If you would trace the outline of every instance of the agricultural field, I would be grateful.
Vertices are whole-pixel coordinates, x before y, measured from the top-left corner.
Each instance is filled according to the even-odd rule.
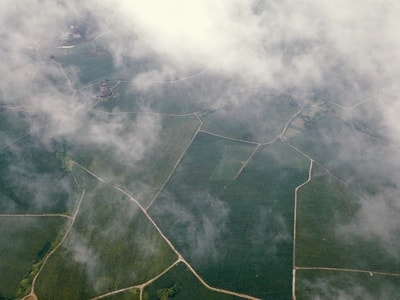
[[[228,149],[252,146],[245,143],[229,141],[202,133],[197,136],[175,173],[159,197],[150,208],[149,212],[165,231],[167,235],[204,279],[212,285],[221,288],[265,298],[285,299],[290,297],[291,289],[293,208],[294,188],[307,179],[308,163],[306,159],[285,145],[280,143],[261,147],[240,175],[231,176],[230,166],[232,162],[224,158]],[[250,152],[235,151],[242,154],[242,161],[249,157]],[[223,173],[219,170],[226,170],[217,180],[216,174]]]
[[[113,290],[127,287],[142,283],[153,277],[173,263],[177,258],[146,217],[134,203],[122,193],[100,183],[78,170],[77,179],[84,190],[84,195],[80,202],[79,212],[76,216],[63,244],[48,260],[38,278],[35,290],[39,298],[76,299],[85,299],[104,294]],[[150,263],[153,268],[148,268]],[[64,276],[59,276],[60,272]]]
[[[296,288],[298,295],[297,299],[312,299],[317,298],[321,299],[333,297],[339,299],[395,299],[398,297],[400,278],[395,276],[390,276],[366,272],[360,273],[355,272],[337,271],[303,270],[299,270],[297,274]]]
[[[49,32],[39,38],[31,28],[19,29],[24,23],[10,10],[12,29],[0,32],[5,41],[0,49],[4,64],[3,73],[9,73],[0,84],[0,296],[0,300],[89,299],[141,300],[194,299],[283,299],[397,299],[400,294],[400,205],[398,200],[400,171],[397,106],[387,104],[397,96],[394,83],[387,85],[363,75],[369,67],[379,65],[379,73],[390,67],[379,58],[365,64],[356,72],[347,69],[346,59],[353,49],[339,48],[343,60],[331,65],[325,59],[333,57],[334,39],[326,28],[315,26],[322,31],[292,40],[290,30],[282,35],[287,41],[268,34],[257,42],[247,33],[258,33],[271,16],[262,14],[264,1],[252,1],[252,5],[222,11],[235,19],[254,18],[247,28],[233,26],[232,20],[204,27],[207,33],[195,35],[204,26],[189,27],[189,36],[176,16],[162,21],[160,35],[149,34],[158,25],[133,26],[141,17],[128,13],[131,6],[117,0],[111,4],[93,3],[81,11],[77,1],[42,1],[45,8],[38,8],[34,1],[28,7],[36,17],[52,6],[57,30],[44,26]],[[296,24],[313,25],[294,8]],[[372,43],[360,58],[372,57],[379,47]],[[324,62],[324,66],[314,71],[321,62],[307,63],[315,57]],[[231,33],[245,33],[243,40],[235,40]],[[220,39],[218,33],[228,31],[230,38]],[[115,12],[127,9],[128,20]],[[170,49],[166,39],[178,40]],[[260,60],[265,50],[272,59]],[[171,36],[163,34],[178,24]],[[209,45],[206,36],[214,34],[213,42]],[[151,43],[161,44],[149,52]],[[169,15],[166,9],[158,17]],[[280,27],[271,27],[270,34]]]
[[[31,279],[30,274],[37,271],[44,258],[49,252],[53,244],[57,239],[57,235],[68,222],[68,218],[57,216],[50,217],[42,216],[12,216],[8,217],[0,217],[0,233],[1,238],[0,249],[2,256],[0,263],[0,268],[2,271],[0,274],[0,299],[10,299],[14,298],[18,290],[23,295],[29,292],[30,283]]]

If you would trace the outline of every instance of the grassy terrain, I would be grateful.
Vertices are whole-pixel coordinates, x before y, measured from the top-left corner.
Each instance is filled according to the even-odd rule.
[[[374,128],[374,124],[371,119],[370,122],[360,121],[360,117],[354,118],[351,114],[336,107],[328,106],[324,117],[308,123],[301,133],[289,140],[289,143],[295,146],[312,157],[325,165],[337,176],[345,181],[354,189],[369,193],[375,193],[379,188],[379,186],[396,184],[391,173],[392,167],[386,162],[381,160],[382,155],[389,156],[393,156],[397,150],[389,146],[388,141],[379,132],[379,130]]]
[[[48,261],[37,281],[36,291],[40,299],[84,299],[144,282],[158,274],[176,260],[176,256],[136,205],[120,193],[75,170],[81,184],[86,187],[86,194],[75,222],[67,238],[62,246]]]
[[[329,175],[322,176],[321,170],[316,170],[319,174],[316,178],[299,190],[298,198],[297,211],[296,266],[329,267],[355,269],[388,272],[399,272],[400,266],[384,249],[377,240],[370,239],[368,240],[348,234],[346,230],[347,226],[354,222],[354,218],[360,206],[357,200],[344,185],[334,180],[329,180]]]
[[[166,187],[149,211],[182,253],[208,283],[214,286],[249,294],[263,298],[287,299],[290,295],[291,287],[293,208],[294,192],[295,187],[307,179],[308,160],[280,142],[261,148],[236,180],[210,180],[211,175],[223,158],[224,148],[240,144],[204,134],[199,134]]]
[[[7,110],[1,107],[0,108],[0,149],[14,140],[26,134],[28,130],[28,124],[24,121],[23,117],[19,116],[19,113],[11,110]],[[1,149],[0,152],[1,154]]]
[[[75,200],[74,193],[74,186],[69,173],[62,169],[62,162],[56,156],[57,151],[62,149],[62,143],[54,142],[47,144],[43,144],[34,137],[28,136],[15,143],[12,148],[6,148],[1,151],[0,162],[0,213],[61,213],[68,212]]]
[[[149,202],[170,174],[175,164],[192,138],[199,125],[199,121],[194,116],[180,117],[157,116],[145,115],[145,118],[155,119],[159,123],[159,127],[153,132],[149,132],[149,135],[154,135],[158,137],[153,146],[145,151],[140,159],[135,161],[135,154],[131,147],[125,147],[125,151],[117,155],[113,149],[113,143],[99,149],[94,145],[84,146],[74,146],[70,149],[72,158],[109,181],[119,186],[123,186],[133,194],[144,206]],[[125,142],[131,139],[133,127],[138,125],[135,121],[138,115],[134,114],[127,117],[123,123],[124,130],[121,134],[121,141]],[[141,143],[140,139],[131,141],[134,143]],[[131,146],[135,148],[135,144]]]
[[[261,142],[265,142],[273,139],[282,131],[286,123],[290,118],[299,108],[294,106],[290,105],[290,98],[281,96],[271,97],[259,95],[250,101],[242,104],[229,104],[204,114],[202,120],[204,124],[203,130],[234,138],[238,138],[254,140]],[[245,115],[242,111],[246,111]]]
[[[296,295],[298,300],[309,299],[357,299],[361,300],[384,299],[392,300],[397,299],[400,293],[400,277],[382,275],[365,273],[361,273],[334,271],[306,270],[298,270],[296,273]]]
[[[16,290],[20,282],[30,271],[34,264],[40,262],[50,250],[50,246],[56,238],[58,231],[61,230],[68,220],[58,217],[0,217],[0,252],[2,256],[0,262],[0,299],[7,298],[11,298],[15,297]]]
[[[236,178],[236,176],[246,161],[254,150],[255,146],[246,144],[240,144],[236,144],[224,145],[222,152],[222,156],[218,164],[214,169],[210,176],[209,180],[232,180]]]
[[[152,300],[163,299],[191,299],[195,300],[210,299],[208,300],[216,299],[220,300],[229,299],[242,299],[233,296],[212,291],[203,286],[184,264],[180,263],[154,282],[148,287],[147,286],[144,292],[144,299]],[[162,295],[166,295],[169,291],[171,296],[167,298],[163,298]]]

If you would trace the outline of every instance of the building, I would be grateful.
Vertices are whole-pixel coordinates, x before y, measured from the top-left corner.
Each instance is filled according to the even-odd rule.
[[[106,98],[112,96],[112,91],[108,85],[105,80],[102,80],[99,87],[100,89],[99,97],[102,98]]]

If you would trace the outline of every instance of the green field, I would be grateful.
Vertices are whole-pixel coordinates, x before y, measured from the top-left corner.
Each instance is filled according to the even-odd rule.
[[[210,180],[213,171],[223,160],[224,149],[229,145],[238,147],[241,143],[221,139],[205,134],[199,134],[189,149],[182,162],[157,200],[149,210],[171,240],[199,273],[210,285],[263,298],[287,299],[290,295],[291,288],[293,208],[295,187],[307,179],[308,163],[306,159],[285,145],[278,143],[260,148],[243,172],[234,180]]]
[[[0,106],[0,149],[1,149],[18,138],[23,136],[27,133],[28,129],[28,125],[24,119],[20,116],[18,112],[10,111],[11,110],[6,110]],[[0,153],[5,150],[4,149],[0,151]]]
[[[75,171],[81,185],[85,187],[86,193],[73,226],[61,248],[56,251],[49,259],[38,279],[35,290],[39,298],[46,299],[85,299],[106,293],[117,289],[124,288],[145,282],[159,273],[170,265],[176,260],[176,256],[137,206],[121,193],[101,183],[78,170]]]
[[[199,125],[199,121],[194,116],[178,117],[144,115],[142,119],[145,122],[154,122],[158,127],[153,131],[149,131],[149,135],[157,134],[157,139],[147,147],[146,151],[139,156],[131,148],[135,149],[135,143],[140,144],[147,138],[139,135],[137,140],[135,140],[132,133],[134,126],[141,126],[140,116],[133,114],[123,115],[124,119],[121,123],[124,129],[120,134],[120,142],[132,141],[133,145],[124,147],[119,154],[115,152],[115,148],[113,144],[106,145],[101,148],[97,148],[95,144],[91,145],[72,145],[70,151],[70,157],[88,168],[108,181],[125,188],[134,195],[143,205],[147,205],[160,188],[171,172],[174,166],[194,135]],[[111,116],[103,115],[99,113],[100,122],[112,122],[113,118],[119,118],[119,115]],[[162,132],[156,132],[161,128]],[[144,150],[139,147],[139,151]]]
[[[297,216],[296,255],[296,266],[305,267],[323,267],[355,269],[388,272],[399,272],[400,266],[385,249],[391,245],[382,245],[376,238],[364,239],[346,233],[346,228],[354,221],[360,206],[359,201],[343,184],[329,178],[328,174],[322,175],[322,170],[316,167],[316,171],[319,175],[309,183],[301,188],[298,193]]]
[[[375,274],[334,271],[308,270],[298,270],[296,273],[296,295],[298,300],[319,299],[357,299],[361,300],[384,299],[398,299],[400,292],[400,277]]]
[[[144,299],[152,300],[165,299],[172,299],[183,300],[187,299],[200,300],[205,299],[214,300],[243,299],[226,294],[213,291],[203,286],[191,271],[182,263],[180,263],[173,268],[146,288],[144,292]],[[167,298],[162,298],[169,293],[171,296]]]
[[[57,151],[62,149],[62,143],[55,141],[49,144],[42,144],[38,140],[31,136],[27,136],[16,143],[12,146],[2,150],[0,157],[0,213],[61,213],[68,212],[75,201],[74,188],[74,184],[69,173],[62,169],[62,163],[57,157]]]
[[[203,112],[202,122],[204,123],[203,130],[230,137],[261,142],[266,142],[271,140],[281,133],[286,123],[291,117],[300,107],[290,105],[291,98],[285,96],[256,94],[251,100],[242,103],[230,104]],[[242,113],[246,110],[246,114]]]
[[[29,274],[32,269],[34,264],[40,263],[45,256],[51,250],[51,245],[56,239],[58,233],[66,224],[69,220],[59,217],[0,217],[0,252],[2,256],[0,262],[0,299],[10,299],[14,298],[17,288],[21,281]],[[24,292],[29,293],[29,289]]]

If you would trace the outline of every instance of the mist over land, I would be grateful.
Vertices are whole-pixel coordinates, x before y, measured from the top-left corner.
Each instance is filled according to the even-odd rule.
[[[321,298],[394,298],[398,292],[400,268],[400,206],[398,181],[400,177],[398,98],[400,4],[396,1],[259,1],[144,1],[16,1],[5,0],[0,3],[1,70],[0,93],[0,219],[4,236],[2,250],[12,253],[12,264],[3,261],[0,265],[5,271],[18,264],[9,286],[0,284],[0,297],[12,298],[17,289],[20,297],[34,291],[42,299],[56,295],[44,287],[50,277],[65,296],[78,277],[77,298],[92,298],[125,288],[143,298],[145,293],[156,299],[156,291],[182,281],[178,274],[196,274],[190,284],[216,300],[225,297],[262,298],[276,297]],[[15,251],[32,231],[38,235],[32,251],[22,263],[23,252]],[[112,91],[111,97],[99,97],[99,86],[104,80]],[[65,285],[57,274],[68,273]],[[28,281],[38,289],[23,288]],[[15,218],[27,218],[16,227]],[[55,218],[42,222],[39,215]],[[185,297],[184,287],[175,297]],[[123,267],[128,260],[133,269]],[[325,250],[331,257],[324,261]]]

